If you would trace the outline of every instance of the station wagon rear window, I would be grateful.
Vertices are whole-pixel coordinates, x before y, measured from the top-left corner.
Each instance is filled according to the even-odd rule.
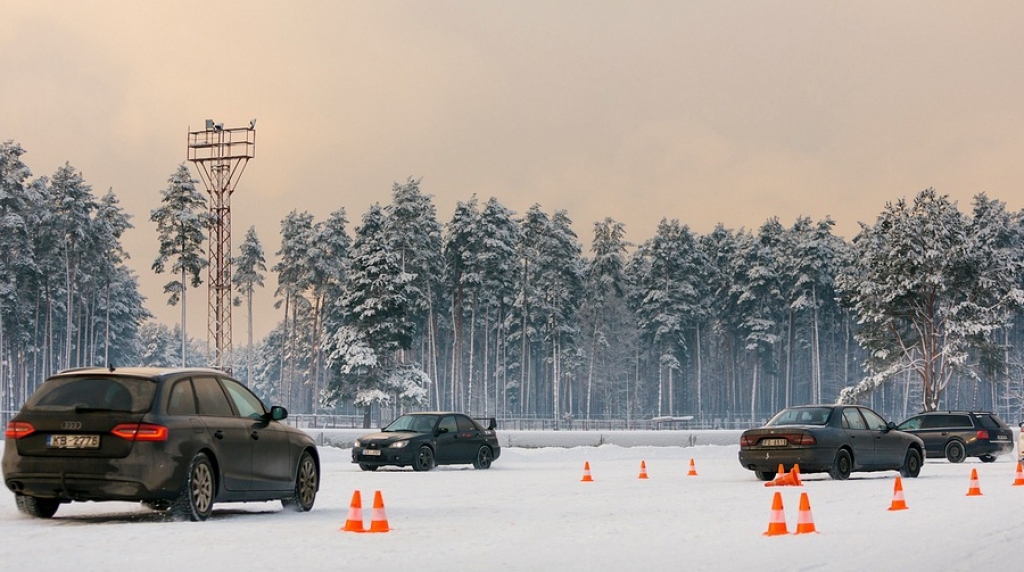
[[[148,379],[125,377],[84,376],[80,377],[61,377],[48,380],[38,391],[34,393],[24,407],[29,411],[51,411],[106,412],[114,411],[140,413],[150,410],[156,390],[156,383]]]

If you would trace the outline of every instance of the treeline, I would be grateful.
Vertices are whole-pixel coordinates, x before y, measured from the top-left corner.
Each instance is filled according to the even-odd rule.
[[[310,213],[292,212],[282,220],[275,273],[278,323],[263,340],[251,340],[253,313],[252,296],[267,274],[263,246],[253,228],[244,236],[234,260],[234,282],[251,336],[243,345],[236,335],[233,373],[266,398],[297,413],[394,413],[403,409],[458,409],[480,416],[535,417],[565,424],[581,420],[630,420],[691,415],[708,427],[759,421],[785,405],[854,398],[895,419],[924,408],[994,408],[1015,421],[1021,414],[1021,263],[1024,246],[1023,217],[980,195],[969,216],[932,190],[886,206],[878,221],[849,241],[833,235],[833,221],[799,217],[789,227],[773,217],[756,229],[730,229],[720,225],[703,235],[674,219],[663,219],[649,240],[630,242],[624,225],[608,217],[581,239],[565,211],[546,212],[538,205],[516,214],[495,199],[460,201],[451,217],[441,223],[431,198],[414,179],[393,186],[390,203],[370,206],[352,230],[344,207],[318,222]],[[0,376],[4,409],[15,409],[40,380],[56,369],[88,364],[181,365],[184,350],[189,364],[202,364],[205,348],[176,329],[151,323],[119,242],[129,224],[111,191],[99,200],[69,164],[51,177],[31,180],[17,144],[0,146]],[[192,250],[190,264],[173,263],[181,283],[165,286],[173,304],[183,300],[204,262]],[[166,205],[195,190],[180,166],[163,197]]]

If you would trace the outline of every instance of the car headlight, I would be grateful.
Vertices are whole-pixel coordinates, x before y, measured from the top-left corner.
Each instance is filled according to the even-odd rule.
[[[409,442],[406,440],[401,440],[403,441],[398,441],[393,443],[388,446],[390,448],[403,448],[407,446]]]
[[[354,442],[354,447],[362,447],[362,445],[359,439],[356,439]]]

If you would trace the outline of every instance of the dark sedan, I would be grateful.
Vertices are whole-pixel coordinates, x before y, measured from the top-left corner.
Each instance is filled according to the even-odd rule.
[[[169,510],[176,516],[195,521],[209,518],[215,502],[279,500],[286,506],[305,512],[312,508],[319,485],[319,457],[314,441],[305,433],[280,422],[288,415],[284,407],[267,408],[256,395],[221,371],[209,369],[91,368],[64,371],[51,377],[32,394],[18,414],[8,423],[2,466],[5,485],[14,493],[19,511],[45,519],[54,515],[60,504],[75,501],[139,501],[156,510]]]
[[[490,417],[487,429],[470,416],[459,413],[445,412],[423,412],[402,415],[378,432],[360,437],[354,444],[352,451],[352,461],[365,471],[373,471],[382,466],[410,466],[416,471],[427,471],[438,465],[461,464],[472,464],[478,469],[487,469],[500,454],[500,447],[495,431],[495,419]]]
[[[787,472],[797,463],[801,473],[827,472],[833,479],[845,480],[854,472],[897,470],[905,477],[918,477],[924,456],[924,444],[920,438],[895,429],[895,424],[886,421],[877,413],[866,407],[851,405],[812,405],[787,408],[776,414],[763,428],[744,430],[740,440],[739,460],[742,466],[755,472],[759,479],[767,481],[775,477],[780,463]]]

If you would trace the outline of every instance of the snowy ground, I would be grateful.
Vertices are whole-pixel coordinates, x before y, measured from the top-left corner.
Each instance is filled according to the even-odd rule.
[[[365,473],[350,463],[349,449],[322,446],[323,470],[322,487],[313,511],[304,515],[282,510],[279,503],[220,504],[210,520],[200,523],[166,521],[162,515],[127,503],[79,503],[63,506],[52,520],[31,519],[18,513],[10,493],[0,500],[0,559],[4,570],[259,570],[565,570],[610,571],[777,570],[786,572],[820,570],[1010,570],[1020,567],[1015,555],[1024,539],[1024,486],[1014,488],[1016,462],[1009,456],[989,465],[972,460],[960,465],[928,460],[919,479],[903,479],[907,510],[890,512],[896,473],[856,474],[847,482],[832,481],[823,475],[804,475],[804,487],[767,488],[736,461],[738,445],[699,445],[691,447],[507,447],[489,471],[443,466],[425,474],[399,469]],[[354,490],[361,490],[364,518],[369,522],[374,491],[381,491],[391,532],[383,535],[342,532]],[[773,493],[782,492],[788,529],[795,532],[800,492],[808,493],[817,534],[766,537]],[[977,469],[982,496],[968,496],[971,469]],[[581,482],[585,461],[590,464],[594,482]],[[694,459],[698,476],[686,476],[690,458]],[[637,479],[642,460],[650,479]]]

